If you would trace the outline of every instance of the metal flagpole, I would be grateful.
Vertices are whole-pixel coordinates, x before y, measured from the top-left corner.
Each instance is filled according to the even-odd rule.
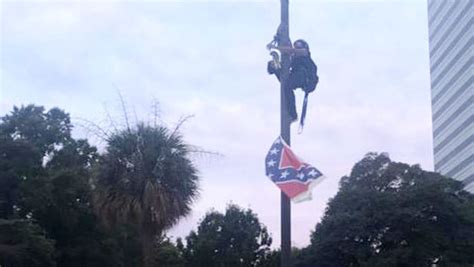
[[[281,267],[291,267],[291,205],[289,197],[285,195],[285,193],[281,192]],[[281,84],[280,91],[280,103],[281,136],[289,146],[290,144],[290,127],[291,121],[288,110],[285,90],[287,83],[289,74],[290,62],[290,54],[282,52],[281,55],[281,67],[282,65],[280,80]],[[289,0],[281,0],[281,22],[279,30],[279,39],[278,46],[289,47],[292,45],[289,36]]]

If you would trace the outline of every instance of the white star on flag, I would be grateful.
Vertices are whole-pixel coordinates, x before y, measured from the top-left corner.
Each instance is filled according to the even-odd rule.
[[[316,176],[317,172],[313,169],[307,174],[312,177]]]
[[[305,177],[304,173],[300,173],[297,175],[297,179],[298,178],[301,180],[303,180],[304,176]]]
[[[267,162],[267,165],[270,167],[274,166],[276,162],[277,161],[271,160]]]
[[[281,173],[281,177],[279,177],[283,179],[286,178],[289,174],[289,173],[286,169],[285,171]]]
[[[279,150],[275,148],[273,149],[269,152],[273,155],[277,154],[279,151]]]

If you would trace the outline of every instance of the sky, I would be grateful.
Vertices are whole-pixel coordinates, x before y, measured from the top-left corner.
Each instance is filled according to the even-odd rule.
[[[126,126],[121,97],[130,123],[157,120],[172,129],[184,117],[193,115],[180,129],[188,143],[218,154],[193,154],[192,158],[200,171],[200,198],[193,204],[192,213],[167,232],[172,237],[186,236],[211,208],[222,212],[229,203],[252,209],[272,234],[275,247],[280,244],[280,192],[264,174],[264,158],[273,141],[279,134],[279,85],[276,79],[266,73],[266,62],[271,59],[265,46],[272,38],[279,23],[279,1],[111,1],[51,2],[39,1],[25,2],[9,0],[0,2],[0,115],[8,114],[13,107],[32,103],[50,108],[59,107],[70,113],[75,126],[74,137],[87,138],[101,149],[105,146],[91,125],[95,124],[109,131]],[[319,83],[315,92],[310,95],[305,130],[297,135],[297,124],[292,125],[292,148],[297,155],[320,170],[327,178],[313,190],[313,200],[292,205],[292,245],[300,247],[308,245],[310,234],[324,213],[328,200],[337,193],[339,178],[350,173],[351,167],[368,152],[388,152],[392,160],[421,165],[424,169],[433,170],[427,16],[426,1],[317,1],[291,0],[290,5],[290,33],[292,40],[303,38],[309,43],[312,55],[318,67]],[[300,112],[303,94],[300,90],[297,94],[297,108]]]

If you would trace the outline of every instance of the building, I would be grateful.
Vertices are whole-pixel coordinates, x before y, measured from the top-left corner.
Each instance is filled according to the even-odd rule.
[[[434,153],[435,171],[464,182],[467,190],[474,193],[474,100],[473,77],[473,33],[472,26],[474,9],[472,0],[428,0],[428,20],[431,81],[431,89]]]

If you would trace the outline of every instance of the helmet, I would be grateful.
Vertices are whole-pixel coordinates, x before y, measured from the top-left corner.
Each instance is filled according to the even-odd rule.
[[[309,50],[309,46],[308,46],[307,42],[302,39],[299,39],[295,41],[293,45],[295,49],[296,48],[301,49],[305,49]]]

